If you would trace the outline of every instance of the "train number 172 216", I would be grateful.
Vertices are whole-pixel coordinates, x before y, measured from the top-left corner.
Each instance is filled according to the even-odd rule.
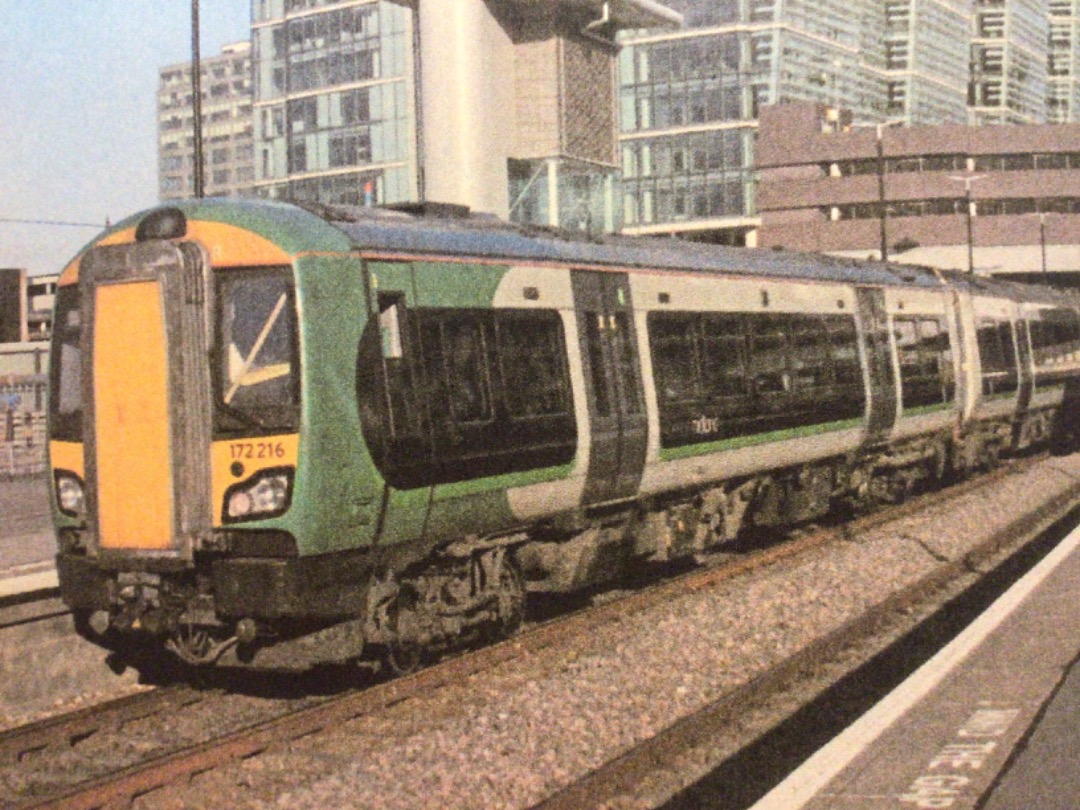
[[[234,442],[229,444],[230,460],[250,460],[282,458],[285,454],[284,444],[280,442]]]

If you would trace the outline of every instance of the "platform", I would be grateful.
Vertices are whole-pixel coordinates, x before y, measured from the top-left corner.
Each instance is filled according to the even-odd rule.
[[[0,479],[0,598],[27,592],[57,587],[54,559],[56,547],[49,506],[48,480],[44,475]]]
[[[992,810],[1076,808],[1080,799],[1080,749],[1075,743],[1080,717],[1080,667],[1075,666],[1080,649],[1080,528],[1066,537],[1055,549],[957,637],[902,684],[753,806],[752,810],[905,810],[912,808],[986,808]]]

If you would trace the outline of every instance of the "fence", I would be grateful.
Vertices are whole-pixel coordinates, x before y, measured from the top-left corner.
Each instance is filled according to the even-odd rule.
[[[47,376],[49,361],[49,344],[45,342],[0,343],[0,477],[26,475],[45,472],[46,467],[46,416]]]
[[[46,468],[46,447],[47,441],[45,404],[46,384],[42,374],[18,378],[0,378],[0,477],[35,474],[44,472]]]

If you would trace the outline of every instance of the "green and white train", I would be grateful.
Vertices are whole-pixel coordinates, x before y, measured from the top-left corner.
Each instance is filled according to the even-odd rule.
[[[137,214],[97,238],[63,271],[56,303],[50,405],[50,436],[62,594],[86,636],[125,652],[169,649],[188,663],[296,664],[311,656],[338,659],[380,653],[400,670],[455,645],[515,631],[529,591],[566,593],[613,580],[640,566],[704,554],[748,531],[818,518],[839,506],[897,500],[913,489],[991,465],[999,455],[1049,441],[1072,448],[1080,393],[1080,317],[1075,299],[1049,290],[908,267],[683,242],[531,232],[444,205],[406,211],[311,209],[260,201],[198,200]]]

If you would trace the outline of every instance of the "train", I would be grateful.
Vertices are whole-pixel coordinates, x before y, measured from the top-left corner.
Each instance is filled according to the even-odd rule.
[[[62,273],[56,298],[49,395],[49,444],[60,590],[81,634],[122,656],[161,656],[193,665],[295,666],[312,660],[375,660],[404,673],[449,650],[511,635],[521,626],[530,593],[565,598],[659,565],[692,562],[748,536],[901,499],[993,465],[1002,455],[1045,446],[1072,453],[1080,436],[1080,301],[1064,291],[912,266],[652,238],[574,233],[515,225],[444,203],[356,209],[262,200],[199,199],[161,205],[117,223],[83,249]]]

